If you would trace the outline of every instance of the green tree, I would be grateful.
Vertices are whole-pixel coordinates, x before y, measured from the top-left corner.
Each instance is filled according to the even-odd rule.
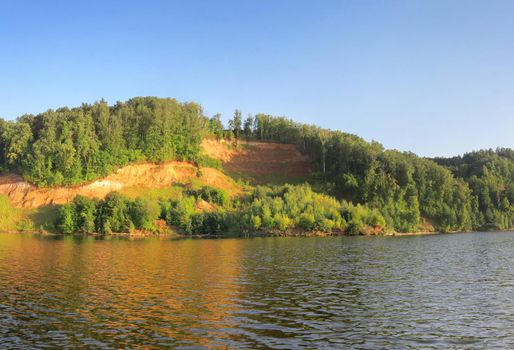
[[[247,118],[245,119],[243,128],[243,132],[246,138],[248,139],[252,137],[253,135],[254,118],[249,114]]]
[[[229,122],[229,127],[233,132],[236,139],[238,139],[241,133],[242,129],[242,115],[240,110],[236,109],[234,113],[233,120],[232,118]]]

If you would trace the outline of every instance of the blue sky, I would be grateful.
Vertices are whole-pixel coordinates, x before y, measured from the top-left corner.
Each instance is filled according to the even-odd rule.
[[[227,1],[26,1],[19,0],[0,3],[0,117],[11,119],[25,113],[35,113],[65,105],[74,106],[104,98],[110,103],[136,96],[151,95],[201,103],[208,116],[220,112],[226,121],[238,107],[246,114],[264,112],[352,133],[383,143],[385,147],[412,151],[424,156],[452,155],[479,148],[514,147],[514,1],[378,1],[287,1],[283,0]]]

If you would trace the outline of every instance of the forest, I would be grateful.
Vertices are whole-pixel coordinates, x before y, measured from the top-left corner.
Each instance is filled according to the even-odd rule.
[[[103,101],[74,108],[65,107],[33,115],[22,115],[15,121],[0,120],[0,168],[3,173],[17,173],[33,184],[42,187],[79,184],[105,176],[123,165],[139,161],[160,162],[170,160],[188,161],[199,167],[212,165],[212,161],[201,154],[200,142],[206,137],[229,140],[236,144],[241,140],[292,143],[312,160],[314,174],[307,185],[259,186],[242,198],[230,198],[214,189],[197,193],[186,193],[183,199],[159,203],[159,210],[150,214],[142,201],[132,201],[114,194],[99,202],[80,197],[72,203],[61,208],[58,226],[61,232],[119,232],[132,228],[154,230],[152,220],[159,219],[187,233],[218,232],[231,229],[244,231],[259,230],[283,232],[295,230],[343,231],[363,233],[367,230],[409,232],[418,231],[426,223],[443,232],[475,230],[504,230],[514,227],[514,153],[512,149],[481,150],[450,158],[421,158],[412,153],[386,149],[376,141],[368,142],[355,135],[295,122],[288,118],[260,114],[244,117],[238,109],[225,126],[219,114],[208,118],[198,103],[182,103],[170,98],[138,97],[110,106]],[[195,212],[194,203],[203,195],[217,208],[212,213]]]

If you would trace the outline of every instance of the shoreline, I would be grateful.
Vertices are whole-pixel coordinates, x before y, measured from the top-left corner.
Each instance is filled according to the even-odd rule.
[[[147,233],[143,232],[131,233],[115,233],[104,235],[96,233],[88,234],[74,233],[76,234],[64,234],[35,230],[20,231],[16,230],[9,230],[1,231],[0,233],[11,234],[30,234],[46,236],[70,236],[75,237],[126,238],[140,238],[138,239],[151,238],[178,239],[212,239],[235,238],[255,238],[259,237],[263,238],[270,237],[400,237],[423,236],[464,233],[487,232],[514,232],[514,228],[504,230],[482,231],[455,231],[449,232],[431,231],[409,232],[393,232],[381,234],[368,234],[350,235],[340,232],[329,233],[319,232],[305,232],[283,233],[271,233],[259,232],[236,235],[229,234],[225,235],[199,234],[181,234],[172,232],[166,233]]]
[[[422,231],[418,232],[395,232],[383,234],[382,236],[396,237],[409,236],[416,236],[431,235],[435,235],[444,234],[444,232],[436,231]],[[455,232],[447,232],[450,233],[455,233],[474,232],[482,232],[480,231],[457,231]]]

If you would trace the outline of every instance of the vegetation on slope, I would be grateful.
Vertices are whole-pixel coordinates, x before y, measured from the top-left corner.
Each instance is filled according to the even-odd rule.
[[[495,151],[491,150],[478,151],[465,154],[461,157],[455,157],[446,159],[442,158],[435,158],[436,162],[449,168],[455,176],[466,181],[478,202],[478,212],[475,219],[477,227],[482,227],[486,229],[508,229],[514,227],[514,151],[511,149],[504,149],[500,148]]]
[[[16,208],[12,206],[9,200],[6,196],[0,195],[0,231],[12,231],[28,229],[30,230],[32,228],[29,221],[24,214],[23,210]]]
[[[316,177],[315,183],[320,190],[340,198],[345,198],[379,210],[385,218],[387,226],[395,230],[404,232],[417,230],[423,217],[434,223],[440,231],[468,230],[481,227],[476,219],[479,209],[476,200],[465,181],[455,178],[449,170],[431,160],[420,158],[413,154],[384,149],[379,143],[373,142],[369,143],[356,136],[337,131],[331,131],[310,125],[300,124],[286,118],[257,114],[253,120],[253,128],[246,133],[242,131],[231,131],[232,134],[244,134],[248,137],[264,141],[271,140],[292,143],[311,157]],[[240,123],[231,122],[232,126]]]
[[[479,229],[502,229],[513,227],[513,204],[512,191],[513,167],[512,150],[474,152],[461,158],[429,160],[410,153],[386,150],[377,142],[369,143],[354,135],[298,123],[288,119],[261,114],[244,119],[238,110],[226,130],[218,114],[210,119],[203,115],[201,107],[194,103],[180,103],[175,100],[146,97],[133,99],[110,107],[103,101],[73,109],[63,108],[34,116],[26,115],[13,122],[1,121],[0,126],[0,166],[4,171],[17,172],[38,186],[66,185],[79,183],[100,177],[129,162],[142,160],[158,162],[174,159],[219,166],[215,161],[201,154],[200,145],[205,135],[239,144],[239,140],[273,141],[293,144],[312,161],[310,182],[317,191],[358,204],[370,211],[379,213],[385,228],[398,231],[417,231],[425,219],[444,231]],[[261,189],[256,199],[255,195],[235,200],[230,208],[250,221],[257,216],[248,200],[286,200],[279,193],[285,189]],[[271,214],[278,219],[263,226],[268,209],[258,212],[262,228],[284,230],[297,227],[297,213],[287,204],[281,209]],[[335,215],[327,214],[323,218],[332,222],[334,229],[347,228]],[[345,202],[332,202],[335,208],[345,207]],[[288,216],[295,224],[281,219],[280,215]],[[302,187],[294,187],[286,191],[302,191]],[[382,221],[378,219],[372,225],[382,226]],[[106,232],[107,230],[95,224],[95,229]],[[224,220],[224,214],[215,218],[220,222]]]
[[[355,206],[345,201],[341,202],[332,197],[314,192],[308,184],[302,185],[286,185],[273,187],[261,186],[255,188],[251,195],[240,201],[231,201],[226,192],[209,186],[188,189],[184,188],[171,199],[160,198],[158,207],[152,206],[156,202],[139,198],[132,200],[116,192],[109,194],[104,200],[100,201],[78,195],[71,203],[60,207],[56,225],[60,233],[91,233],[98,232],[104,234],[131,232],[135,230],[142,230],[152,232],[162,232],[162,222],[166,222],[170,228],[184,234],[206,234],[219,235],[235,233],[259,232],[277,234],[314,231],[324,233],[345,232],[349,234],[379,234],[385,232],[385,220],[378,210],[359,205]],[[200,203],[208,203],[207,207]]]
[[[91,105],[84,104],[80,107],[70,109],[65,107],[35,115],[22,115],[16,122],[0,121],[0,169],[20,173],[29,181],[39,186],[69,185],[76,184],[108,175],[116,168],[133,161],[145,160],[150,161],[179,160],[198,161],[200,144],[204,135],[206,120],[199,105],[194,103],[180,103],[173,99],[143,98],[135,98],[124,103],[120,102],[110,108],[104,100]]]

